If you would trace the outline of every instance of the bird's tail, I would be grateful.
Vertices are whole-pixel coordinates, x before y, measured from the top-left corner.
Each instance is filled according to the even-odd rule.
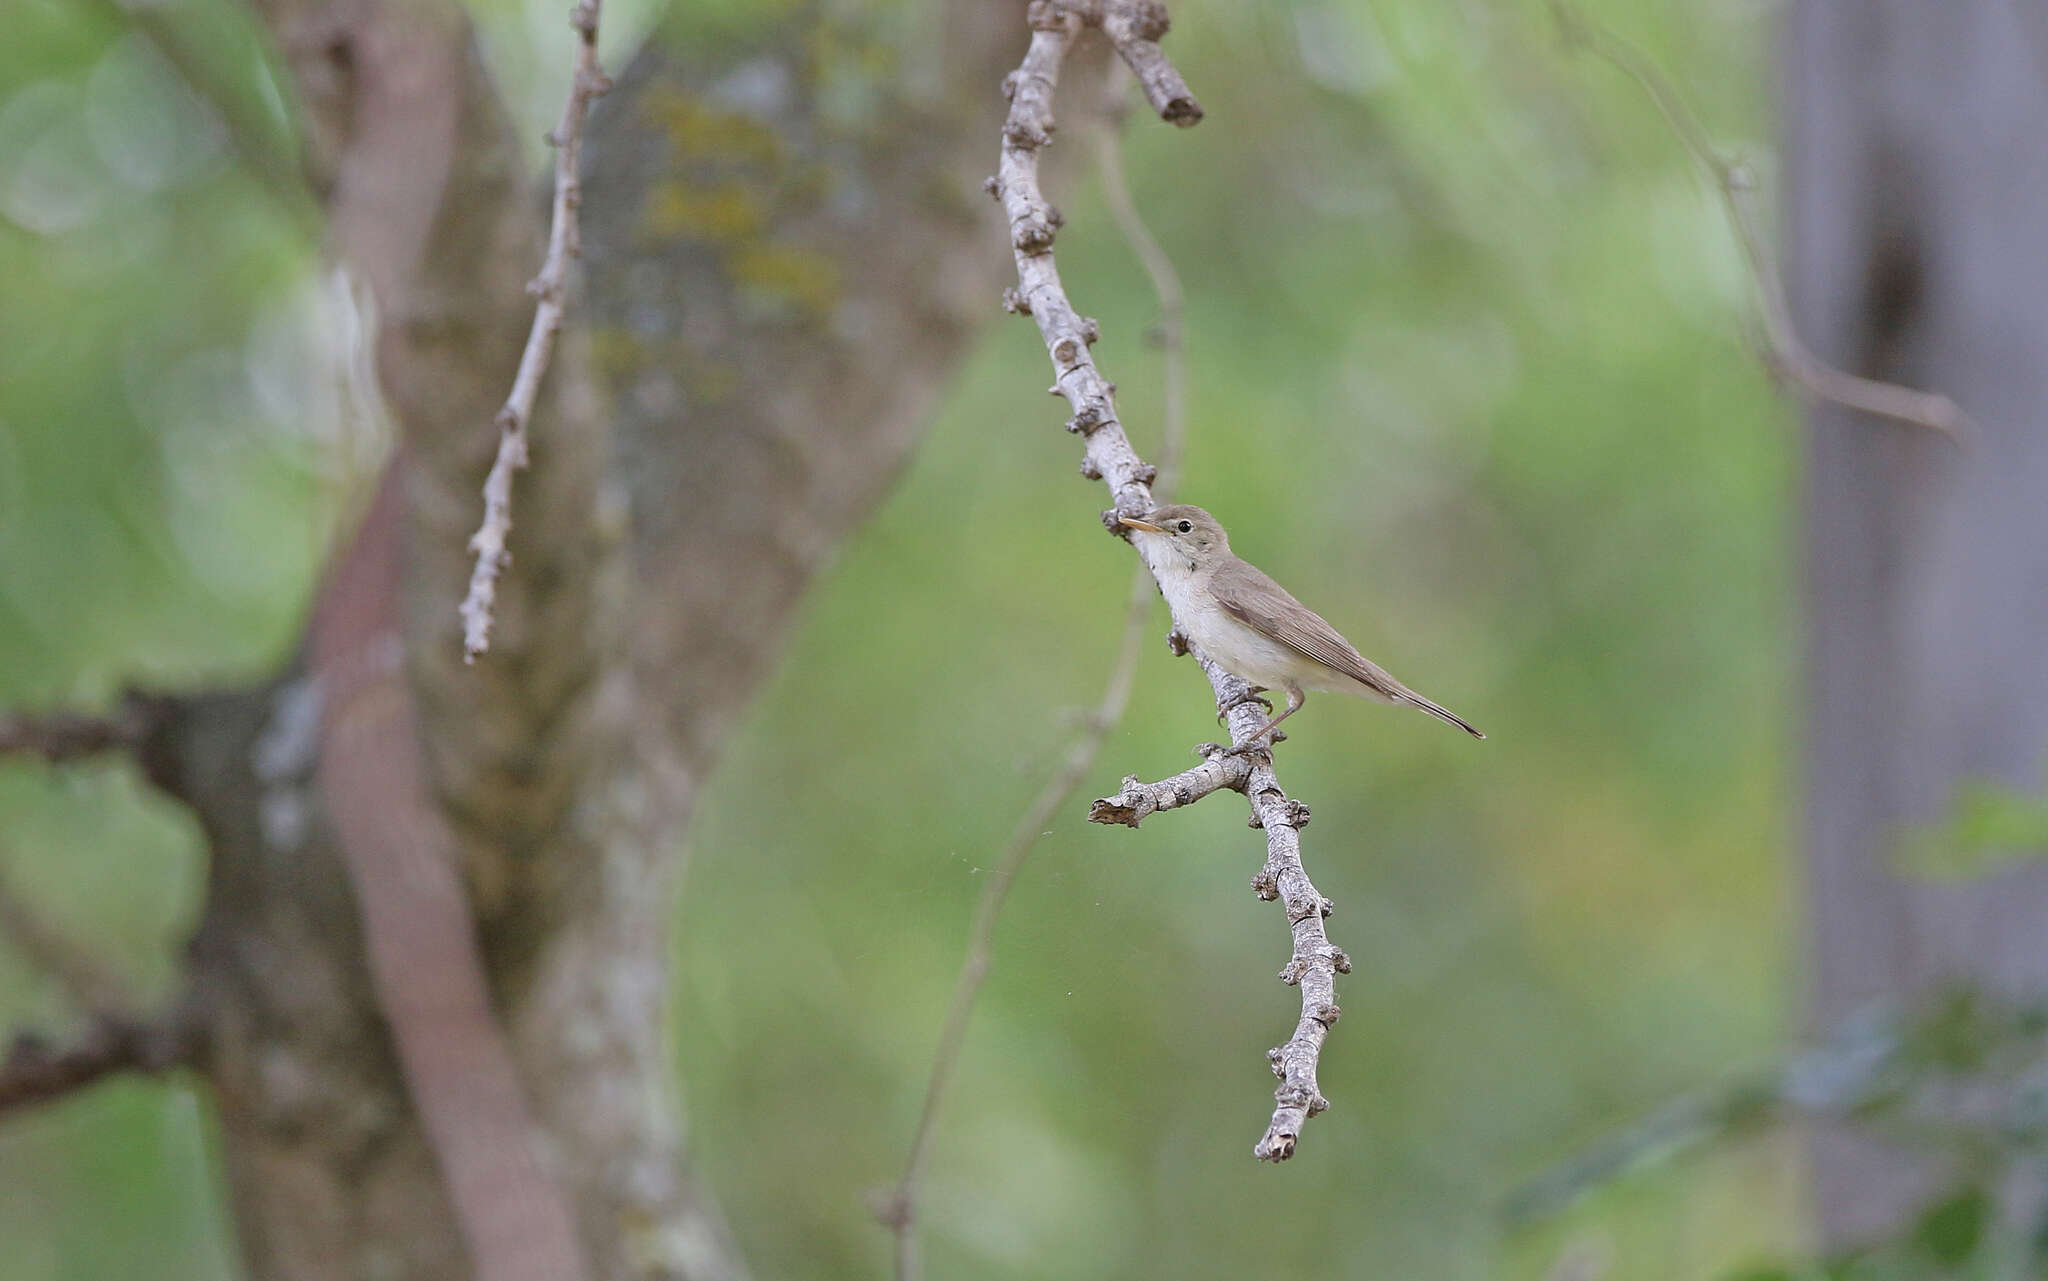
[[[1404,701],[1440,719],[1460,728],[1477,739],[1486,739],[1486,735],[1471,724],[1442,706],[1422,696],[1411,691],[1404,696]]]

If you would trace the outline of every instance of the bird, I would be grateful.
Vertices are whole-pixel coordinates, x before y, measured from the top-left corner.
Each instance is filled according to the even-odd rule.
[[[1410,688],[1359,653],[1335,628],[1260,570],[1234,554],[1222,524],[1199,506],[1177,504],[1158,507],[1140,518],[1119,514],[1118,519],[1152,572],[1180,630],[1208,658],[1253,687],[1247,697],[1266,690],[1284,690],[1288,704],[1232,751],[1246,752],[1304,704],[1306,690],[1351,693],[1383,703],[1417,708],[1482,740],[1487,736],[1461,717]]]

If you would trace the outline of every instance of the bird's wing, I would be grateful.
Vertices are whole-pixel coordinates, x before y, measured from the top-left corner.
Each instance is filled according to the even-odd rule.
[[[1225,612],[1255,630],[1358,681],[1386,700],[1412,705],[1483,740],[1486,735],[1454,713],[1409,688],[1363,656],[1331,626],[1259,569],[1239,560],[1220,566],[1211,577],[1211,591]]]
[[[1304,655],[1357,680],[1386,697],[1414,699],[1414,693],[1379,666],[1364,658],[1342,635],[1263,572],[1239,559],[1218,567],[1212,576],[1211,588],[1219,604],[1233,618]]]

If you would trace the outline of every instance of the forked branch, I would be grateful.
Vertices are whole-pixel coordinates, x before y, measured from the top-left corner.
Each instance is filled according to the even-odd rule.
[[[556,157],[552,219],[547,252],[540,272],[528,288],[537,298],[534,319],[509,396],[494,420],[499,433],[498,450],[484,487],[485,515],[469,546],[477,558],[466,596],[461,605],[466,661],[472,662],[489,648],[498,579],[509,563],[513,476],[529,464],[527,428],[563,322],[570,265],[581,253],[579,226],[581,138],[590,102],[612,88],[596,57],[601,0],[580,0],[570,17],[578,42],[571,85],[558,127],[548,135]]]
[[[1113,385],[1099,372],[1088,350],[1100,328],[1075,310],[1060,279],[1052,251],[1061,218],[1044,197],[1038,179],[1039,152],[1054,136],[1052,102],[1062,64],[1076,37],[1089,25],[1137,33],[1163,34],[1166,16],[1157,6],[1107,0],[1086,6],[1037,0],[1027,14],[1033,37],[1020,67],[1004,81],[1011,107],[1004,127],[999,172],[987,185],[1008,219],[1019,285],[1004,296],[1007,309],[1034,317],[1054,366],[1053,392],[1067,399],[1073,411],[1067,427],[1084,438],[1083,474],[1104,480],[1115,506],[1104,518],[1113,530],[1115,514],[1142,515],[1157,505],[1151,488],[1158,470],[1137,455],[1116,416]],[[1276,780],[1269,752],[1260,750],[1246,767],[1242,788],[1252,807],[1252,822],[1267,832],[1267,862],[1253,882],[1263,898],[1280,897],[1287,907],[1295,947],[1282,977],[1302,988],[1302,1013],[1294,1035],[1268,1057],[1281,1081],[1271,1122],[1254,1150],[1261,1159],[1283,1160],[1292,1155],[1305,1119],[1327,1106],[1315,1080],[1320,1048],[1339,1011],[1334,1000],[1334,974],[1349,964],[1329,943],[1322,923],[1329,907],[1302,869],[1297,828],[1306,821],[1306,809],[1289,800]],[[1246,699],[1247,685],[1195,651],[1239,746],[1250,745],[1265,719]],[[1118,49],[1141,82],[1164,83],[1157,71],[1125,41]],[[1148,99],[1164,118],[1186,125],[1199,116],[1160,100],[1148,87]]]

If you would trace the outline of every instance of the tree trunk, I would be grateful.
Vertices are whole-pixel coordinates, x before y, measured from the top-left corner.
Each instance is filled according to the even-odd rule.
[[[1964,885],[1931,884],[1901,877],[1894,859],[1901,830],[1939,817],[1959,781],[1980,777],[2036,791],[2048,756],[2048,433],[2042,420],[2048,398],[2048,176],[2038,123],[2048,115],[2048,18],[2007,0],[1797,0],[1787,33],[1786,170],[1789,278],[1801,326],[1818,353],[1856,372],[1949,393],[1977,423],[1977,443],[1958,451],[1933,434],[1819,407],[1809,417],[1805,503],[1807,651],[1806,910],[1813,1027],[1824,1031],[1872,1001],[1902,1002],[1954,981],[2037,998],[2048,989],[2048,865],[2034,864]],[[1813,1150],[1820,1227],[1830,1243],[1854,1243],[1888,1230],[1927,1189],[1927,1170],[1907,1153],[1834,1131],[1817,1135]]]
[[[591,1277],[729,1278],[745,1274],[715,1208],[687,1174],[666,1017],[671,899],[694,794],[738,711],[772,663],[802,590],[897,474],[976,323],[993,312],[1008,260],[998,219],[977,190],[997,142],[1000,79],[1025,37],[1021,2],[952,6],[927,77],[892,69],[854,116],[816,91],[815,34],[794,25],[751,47],[744,66],[644,52],[593,116],[584,181],[585,287],[534,426],[533,468],[518,479],[513,546],[492,652],[465,669],[456,617],[494,429],[533,307],[523,285],[540,263],[540,209],[463,17],[453,5],[267,0],[260,6],[297,81],[337,257],[370,285],[378,306],[378,376],[404,441],[376,503],[320,594],[301,668],[268,688],[188,699],[149,745],[161,778],[193,802],[211,846],[210,902],[192,956],[236,1211],[251,1277],[407,1280],[500,1274],[485,1257],[545,1209],[494,1194],[494,1178],[525,1165],[565,1192]],[[479,1088],[506,1047],[517,1075],[507,1099]]]

